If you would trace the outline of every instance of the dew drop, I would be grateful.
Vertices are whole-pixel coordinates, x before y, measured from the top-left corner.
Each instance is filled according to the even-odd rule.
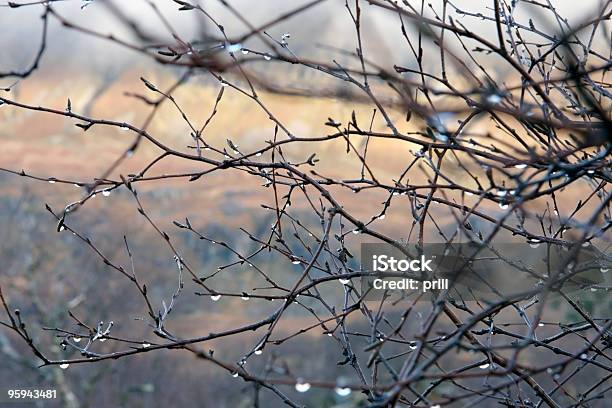
[[[242,50],[242,45],[238,43],[234,44],[231,44],[226,47],[226,48],[229,53],[233,53]]]
[[[417,349],[417,344],[415,342],[411,342],[410,344],[409,342],[409,348],[410,350],[414,350]]]
[[[56,180],[54,179],[48,179],[48,182],[51,184],[55,184],[56,182]]]
[[[217,295],[212,295],[210,296],[211,300],[216,302],[217,301],[221,298],[221,295],[219,294],[215,294]]]
[[[300,265],[301,263],[302,262],[298,259],[294,259],[293,261],[292,259],[292,264],[296,265]]]
[[[345,397],[351,394],[351,389],[347,387],[336,387],[334,390],[336,394],[342,397]]]
[[[543,327],[544,325],[545,324],[541,322],[537,325],[540,327]]]
[[[504,203],[499,203],[499,207],[502,209],[506,209],[510,206],[508,204]]]
[[[596,292],[597,290],[597,288],[593,287],[590,288],[591,292]]]
[[[607,268],[601,267],[600,270],[600,272],[605,274],[606,273],[609,271],[609,268]]]
[[[102,193],[103,196],[106,197],[110,196],[110,194],[111,194],[109,190],[103,190]]]
[[[254,155],[257,157],[258,157],[262,156],[262,152],[258,152]]]
[[[471,192],[469,191],[467,191],[464,193],[468,196],[472,196],[475,195]]]
[[[381,215],[377,217],[379,218],[377,219],[381,220],[385,219],[386,215],[384,214]]]
[[[502,97],[500,95],[494,94],[492,94],[486,97],[487,101],[488,102],[492,104],[497,104],[501,102],[502,101]]]
[[[527,164],[518,164],[514,166],[515,168],[519,169],[523,169],[527,167]]]
[[[239,376],[238,372],[234,372],[232,375],[233,378],[237,378]]]
[[[241,298],[242,300],[247,301],[251,298],[247,295],[243,295]]]
[[[356,235],[360,234],[360,230],[356,229],[351,232]]]
[[[242,49],[241,51],[243,55],[247,55],[249,54],[249,50],[245,49]]]
[[[263,351],[262,349],[258,349],[254,351],[254,354],[256,355],[260,355],[264,352]]]
[[[298,379],[298,380],[295,386],[296,391],[300,392],[301,393],[307,392],[311,387],[311,385],[303,380],[304,379]]]
[[[264,54],[264,58],[266,61],[270,61],[271,60],[271,56],[267,54],[265,56]]]
[[[69,366],[69,364],[67,363],[63,363],[59,365],[59,368],[63,370],[67,369]]]
[[[538,248],[541,242],[540,240],[534,239],[530,239],[532,240],[528,240],[528,244],[529,244],[531,248]]]
[[[343,278],[339,279],[339,282],[344,285],[346,285],[350,283],[350,279],[341,279]]]
[[[490,364],[488,363],[486,363],[479,366],[480,369],[485,369],[489,368]]]

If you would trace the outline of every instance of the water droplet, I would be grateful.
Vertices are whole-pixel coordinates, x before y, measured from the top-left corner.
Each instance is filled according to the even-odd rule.
[[[66,229],[64,225],[61,225],[59,229],[60,232],[65,230]]]
[[[384,214],[381,215],[377,217],[379,218],[377,219],[381,220],[385,219],[386,215]]]
[[[327,334],[328,337],[332,337],[333,335],[333,333],[329,332]]]
[[[587,241],[587,242],[582,243],[582,247],[586,247],[585,248],[589,246],[590,244],[591,243]]]
[[[488,102],[492,104],[497,104],[501,102],[502,101],[502,97],[500,95],[494,94],[492,94],[486,97],[487,101]]]
[[[59,368],[63,370],[67,369],[69,366],[69,364],[67,363],[63,363],[59,365]]]
[[[488,363],[486,363],[479,366],[480,369],[485,369],[489,368],[490,364]]]
[[[527,167],[527,164],[518,164],[514,166],[516,167],[515,168],[519,169],[523,169]]]
[[[581,354],[580,358],[583,359],[587,359],[588,357],[588,355],[586,353],[582,353],[584,354]]]
[[[590,174],[594,174],[595,171],[593,170],[588,170],[587,173]]]
[[[590,290],[592,291],[590,292],[596,292],[597,290],[597,288],[593,287],[592,286]]]
[[[144,342],[146,343],[142,343],[142,347],[144,348],[148,348],[152,345],[149,343],[148,343]]]
[[[356,235],[361,233],[361,231],[357,229],[356,229],[352,231],[353,234],[357,234]]]
[[[339,281],[341,284],[346,285],[350,283],[350,279],[344,279],[340,278]]]
[[[263,351],[262,349],[258,349],[254,351],[254,354],[256,355],[260,355],[264,352]]]
[[[609,271],[609,268],[607,268],[601,267],[600,270],[600,272],[605,274],[606,273]]]
[[[82,187],[79,185],[80,184],[74,183],[74,186],[78,188]]]
[[[429,408],[440,408],[442,407],[438,404],[434,405],[433,405]]]
[[[472,192],[468,191],[467,190],[465,194],[468,196],[473,196],[474,194]]]
[[[301,393],[307,392],[311,387],[311,385],[303,380],[304,379],[298,379],[298,380],[295,386],[296,391],[300,392]]]
[[[103,196],[106,197],[110,196],[111,192],[108,190],[103,190],[102,193]]]
[[[413,342],[409,343],[409,348],[410,350],[414,350],[417,349],[417,344],[416,342]]]
[[[540,327],[543,327],[544,325],[545,324],[541,322],[537,325]]]
[[[249,54],[249,50],[245,49],[242,49],[241,51],[243,55],[247,55]]]
[[[510,206],[508,204],[504,203],[499,203],[499,207],[502,209],[506,209]]]
[[[56,180],[54,179],[48,179],[48,182],[51,184],[55,184],[56,182]]]
[[[540,240],[536,239],[530,239],[532,240],[528,240],[528,244],[529,244],[531,248],[538,248],[541,242]]]
[[[73,341],[76,343],[78,343],[82,340],[81,337],[73,337]]]
[[[124,131],[128,131],[131,129],[127,126],[122,126],[121,125],[120,130]]]
[[[294,259],[293,261],[292,259],[292,264],[296,265],[300,265],[301,263],[302,262],[298,259]]]
[[[226,48],[229,53],[233,53],[241,50],[242,49],[242,45],[239,43],[235,43],[237,44],[231,44],[226,47]]]
[[[221,298],[221,295],[219,294],[215,294],[217,295],[212,295],[210,296],[211,300],[216,302],[217,301]]]
[[[258,157],[262,156],[262,152],[258,152],[254,155],[257,157]]]
[[[251,298],[247,295],[243,295],[241,298],[242,300],[247,301]]]
[[[347,387],[335,387],[334,390],[336,394],[342,397],[345,397],[351,394],[351,389]]]
[[[232,372],[232,377],[235,378],[237,378],[239,376],[238,372],[234,372],[233,374]]]
[[[108,339],[104,338],[100,338],[99,340],[100,342],[104,342]]]

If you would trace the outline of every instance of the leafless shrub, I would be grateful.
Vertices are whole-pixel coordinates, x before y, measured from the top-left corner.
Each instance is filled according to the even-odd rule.
[[[491,0],[485,13],[444,0],[433,6],[423,1],[347,0],[344,11],[353,24],[355,49],[328,50],[318,59],[307,59],[294,50],[290,33],[277,37],[269,33],[289,18],[298,25],[302,14],[326,1],[313,0],[255,27],[246,12],[219,1],[246,29],[241,35],[229,31],[201,2],[173,0],[180,12],[198,14],[208,28],[196,42],[182,37],[152,2],[146,2],[159,16],[158,32],[170,32],[172,43],[152,36],[117,3],[84,1],[108,8],[120,23],[132,31],[134,41],[91,30],[84,21],[68,20],[54,8],[57,1],[8,2],[2,13],[26,6],[42,10],[40,45],[31,64],[20,71],[0,72],[7,84],[0,96],[0,104],[63,117],[86,132],[93,127],[123,128],[132,139],[131,145],[95,180],[34,175],[26,170],[1,169],[34,180],[85,187],[83,198],[60,209],[47,206],[60,234],[72,233],[139,296],[151,336],[135,338],[130,328],[132,316],[118,315],[123,325],[119,334],[113,325],[69,312],[75,326],[47,328],[68,352],[78,352],[80,356],[52,360],[28,327],[28,317],[18,311],[19,298],[0,292],[5,314],[2,326],[18,335],[45,366],[88,364],[163,350],[183,349],[212,364],[231,381],[237,376],[253,386],[256,405],[260,389],[270,390],[289,406],[300,406],[303,396],[317,388],[334,390],[343,399],[356,390],[367,406],[465,406],[486,404],[512,406],[604,406],[612,377],[610,316],[595,316],[564,292],[561,298],[579,317],[571,322],[541,321],[553,283],[543,285],[519,298],[502,298],[491,304],[449,301],[445,290],[423,308],[409,298],[366,303],[357,281],[365,273],[354,263],[355,239],[398,246],[404,242],[476,242],[485,246],[510,237],[531,243],[566,247],[576,255],[584,244],[599,248],[603,262],[609,262],[610,195],[610,84],[605,80],[611,64],[610,1],[601,1],[597,14],[573,25],[548,1]],[[26,81],[44,62],[48,25],[52,20],[86,37],[97,37],[140,53],[168,69],[182,70],[174,85],[165,88],[142,76],[142,93],[126,95],[151,108],[146,121],[139,124],[97,118],[77,111],[69,99],[64,107],[37,106],[11,98],[11,80]],[[265,234],[241,229],[256,247],[246,252],[215,236],[207,236],[186,217],[167,226],[156,219],[138,193],[140,185],[184,178],[200,187],[211,174],[234,172],[261,182],[274,199],[260,210],[274,222]],[[166,246],[174,260],[173,290],[159,303],[153,299],[133,255],[129,236],[121,238],[129,263],[122,265],[70,220],[97,195],[106,196],[116,191],[128,191],[137,210]],[[173,310],[186,292],[197,293],[204,304],[227,296],[274,304],[273,312],[246,325],[189,338],[170,328]],[[370,108],[371,117],[329,117],[326,134],[298,135],[259,96],[264,91],[297,97],[331,97]],[[222,108],[225,92],[237,92],[268,115],[272,133],[255,148],[242,148],[235,139],[222,146],[209,143],[206,129]],[[322,329],[341,349],[340,363],[353,368],[353,377],[330,381],[328,375],[306,378],[287,363],[278,348]],[[382,12],[392,16],[402,52],[412,54],[410,64],[370,59],[363,43],[363,15]],[[200,76],[210,76],[219,88],[213,110],[200,117],[189,116],[173,94]],[[227,254],[229,262],[205,274],[193,267],[170,228],[185,232]],[[161,105],[171,104],[191,130],[183,149],[174,149],[148,130]],[[414,149],[401,171],[388,175],[368,154],[368,146],[382,142]],[[213,339],[247,336],[258,335],[239,361],[229,361],[206,348]],[[228,290],[215,283],[226,272],[239,265],[255,270],[259,286]],[[145,144],[155,145],[160,154],[137,173],[113,177],[114,172]],[[306,83],[286,85],[275,72],[315,71],[328,77],[337,88]],[[345,156],[337,159],[340,169],[321,168],[318,147],[331,142],[345,143]],[[278,326],[294,309],[307,313],[315,322],[290,334],[279,333]],[[187,173],[154,174],[157,163],[168,160],[183,161],[198,169]],[[409,220],[410,229],[401,239],[384,228],[390,218]],[[271,257],[273,264],[300,267],[298,275],[271,274],[261,256]],[[523,21],[514,16],[520,5],[555,22],[549,27],[536,18]],[[367,217],[350,210],[352,200],[376,201]],[[555,357],[544,361],[526,361],[520,357],[534,348]],[[267,353],[265,368],[258,373],[249,364],[261,353]],[[490,25],[495,35],[485,38],[472,29],[477,24]],[[452,226],[437,223],[440,214],[453,217]],[[503,67],[506,79],[495,76],[493,68]],[[546,336],[535,334],[541,325],[547,326]],[[593,373],[588,379],[578,380],[586,372]],[[607,285],[593,288],[606,293]],[[516,316],[522,323],[507,323]],[[419,322],[408,330],[410,319]]]

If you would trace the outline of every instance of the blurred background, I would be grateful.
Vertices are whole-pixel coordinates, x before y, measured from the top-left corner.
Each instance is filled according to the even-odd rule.
[[[62,350],[53,332],[36,329],[72,326],[67,309],[91,322],[114,321],[117,332],[131,338],[157,340],[143,321],[135,320],[146,313],[137,292],[70,234],[57,234],[55,221],[43,205],[59,208],[84,196],[82,187],[33,180],[0,171],[0,283],[12,305],[21,309],[37,339],[54,358],[76,357]],[[0,385],[4,387],[45,386],[57,388],[62,398],[57,406],[76,407],[126,406],[131,407],[184,406],[221,407],[252,406],[253,388],[186,352],[164,351],[96,364],[38,369],[36,360],[11,333],[0,329]],[[36,72],[13,87],[9,97],[24,103],[64,110],[70,97],[72,111],[141,126],[151,109],[125,93],[144,93],[141,76],[166,89],[183,73],[180,69],[160,65],[145,56],[108,41],[79,33],[50,20],[46,51]],[[256,177],[248,178],[236,170],[213,174],[194,184],[179,178],[139,184],[140,197],[149,214],[173,237],[192,266],[206,276],[235,258],[223,248],[172,228],[172,221],[188,218],[202,234],[245,252],[258,248],[240,228],[259,236],[268,232],[275,215],[260,206],[273,204],[273,196]],[[46,178],[68,179],[87,183],[100,176],[133,142],[131,133],[98,125],[83,133],[74,120],[0,105],[0,167]],[[118,189],[108,197],[97,196],[70,220],[114,261],[128,263],[122,236],[128,237],[137,268],[158,305],[174,291],[176,263],[162,240],[140,216],[129,192]],[[342,1],[329,0],[272,27],[267,33],[279,41],[288,32],[290,50],[304,59],[347,62],[348,58],[337,50],[355,51],[354,27]],[[218,301],[196,295],[189,282],[168,325],[185,337],[202,335],[262,319],[275,309],[272,301],[223,297]],[[298,136],[316,136],[330,132],[324,123],[330,118],[347,121],[353,111],[364,122],[372,115],[372,106],[335,98],[293,97],[264,92],[260,95],[272,112]],[[114,7],[138,21],[143,31],[168,42],[172,40],[153,11],[143,0],[116,3],[67,1],[52,5],[65,18],[93,30],[137,43],[138,39],[112,12]],[[314,377],[329,381],[355,376],[349,366],[336,365],[341,350],[335,339],[316,329],[258,357],[250,363],[255,372],[262,369],[273,353],[281,354],[293,371],[306,378]],[[228,138],[249,152],[273,137],[273,125],[257,105],[232,89],[226,89],[219,112],[205,132],[206,142],[223,147]],[[32,62],[40,40],[42,7],[0,8],[0,71],[24,69]],[[414,66],[414,59],[402,39],[397,16],[369,8],[363,3],[364,48],[369,59],[392,71],[393,65]],[[298,89],[346,87],[320,73],[271,61],[258,61],[250,68],[284,85]],[[201,124],[211,113],[220,83],[202,73],[176,91],[175,96],[188,115]],[[168,145],[183,151],[190,142],[189,129],[172,105],[164,104],[148,129]],[[376,142],[370,148],[370,161],[383,178],[391,179],[400,173],[415,146]],[[202,33],[215,31],[208,22],[190,13],[178,11],[176,2],[158,0],[154,2],[182,38],[196,41]],[[256,27],[306,2],[234,0],[230,3]],[[344,143],[331,142],[317,146],[320,170],[333,176],[359,173],[360,162],[343,159]],[[216,290],[237,291],[261,286],[261,278],[250,268],[238,266],[226,269],[211,283]],[[331,390],[314,390],[297,398],[310,406],[345,407],[362,405],[364,395],[339,396]],[[367,220],[376,214],[383,198],[373,193],[354,194],[344,191],[338,196],[351,211]],[[237,361],[259,338],[252,334],[205,344],[228,361]],[[412,219],[406,216],[409,207],[401,205],[376,224],[381,231],[399,238],[407,236]],[[593,13],[601,3],[596,0],[573,2],[557,0],[552,2],[571,24]],[[287,284],[299,273],[299,266],[272,259],[266,252],[255,260],[273,276]],[[160,153],[144,142],[133,155],[111,175],[138,172]],[[217,1],[200,2],[224,26],[230,38],[248,31]],[[313,323],[312,316],[297,310],[281,323],[279,331],[289,333]],[[556,24],[521,1],[515,19],[543,26]],[[155,166],[153,174],[194,172],[197,165],[166,159]],[[593,293],[583,300],[594,316],[609,311],[612,306],[606,293]],[[494,34],[495,24],[453,13],[456,19],[485,37]],[[492,1],[456,0],[455,6],[491,15]],[[552,322],[573,318],[570,312],[551,303],[542,320]],[[577,185],[559,204],[568,213],[588,189]],[[295,203],[293,213],[314,225],[319,221],[308,211],[307,203]],[[403,121],[404,112],[391,112],[403,132],[418,130],[422,124]],[[282,402],[263,389],[260,397],[263,407],[283,406]],[[313,151],[310,145],[303,150],[295,148],[286,150],[287,158],[306,158]],[[455,229],[452,217],[440,209],[440,228]],[[325,289],[342,304],[342,287],[337,284]],[[492,64],[491,70],[503,80],[507,74],[502,65]],[[242,46],[266,51],[256,37]],[[363,238],[350,235],[347,245],[356,249]],[[355,333],[367,328],[364,322],[354,321]],[[385,122],[378,116],[373,129],[385,129]],[[435,67],[439,60],[429,55],[424,63]],[[0,88],[13,84],[13,78],[0,79]],[[531,204],[534,210],[546,207],[544,202]],[[490,123],[479,123],[475,129],[488,129]],[[439,10],[440,1],[431,1],[433,9]],[[295,397],[292,386],[282,390]],[[523,354],[522,359],[536,358],[536,354]],[[493,205],[491,215],[502,211]],[[432,226],[430,240],[437,240]]]

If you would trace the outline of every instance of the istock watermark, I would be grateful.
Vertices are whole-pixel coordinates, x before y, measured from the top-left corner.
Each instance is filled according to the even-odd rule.
[[[396,259],[395,257],[386,255],[373,255],[373,271],[378,272],[383,272],[390,271],[401,272],[414,271],[412,272],[424,271],[433,272],[430,265],[434,259],[428,259],[423,255],[421,255],[420,259]]]
[[[543,288],[553,296],[561,290],[565,292],[582,290],[593,291],[609,287],[610,277],[601,272],[609,268],[610,256],[594,247],[567,247],[515,243],[491,245],[485,248],[477,244],[426,244],[422,247],[411,245],[396,246],[380,243],[363,243],[361,247],[361,290],[366,300],[379,300],[384,296],[412,296],[421,300],[428,300],[443,293],[446,299],[461,301],[483,301],[492,302],[505,298],[537,291]]]

